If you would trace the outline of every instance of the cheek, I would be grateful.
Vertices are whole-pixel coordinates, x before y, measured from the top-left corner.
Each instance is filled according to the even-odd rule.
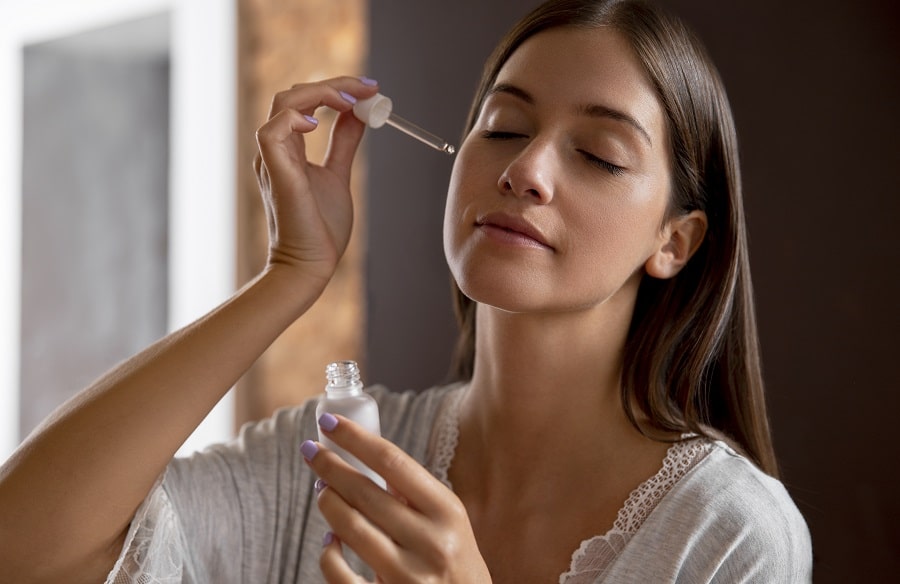
[[[568,231],[575,241],[571,254],[573,261],[564,265],[574,272],[570,277],[582,281],[590,288],[614,285],[632,273],[639,260],[634,248],[635,230],[629,221],[606,204],[590,213],[579,214],[580,221],[569,224]]]
[[[453,164],[453,169],[450,175],[450,182],[447,188],[447,201],[444,207],[444,254],[450,262],[458,250],[462,235],[462,231],[466,226],[467,219],[466,212],[476,194],[485,188],[484,181],[478,177],[476,172],[480,167],[475,162],[477,157],[467,142],[463,142]]]
[[[444,212],[443,227],[443,247],[446,260],[451,267],[456,254],[456,226],[458,222],[456,207],[456,198],[452,189],[448,193]]]
[[[446,211],[449,213],[459,200],[460,190],[464,183],[465,167],[465,162],[460,156],[454,161],[448,186],[446,204]]]
[[[584,202],[569,210],[568,229],[576,248],[572,250],[579,258],[578,265],[602,266],[602,271],[622,277],[640,268],[658,247],[661,221],[666,204],[664,190],[648,185],[640,185],[637,189],[616,193],[609,197],[585,197]]]
[[[452,267],[454,259],[458,253],[459,239],[459,229],[463,219],[463,211],[466,205],[466,195],[463,188],[468,184],[467,171],[469,167],[468,154],[469,150],[464,142],[454,162],[449,183],[445,207],[443,225],[443,241],[445,257]]]

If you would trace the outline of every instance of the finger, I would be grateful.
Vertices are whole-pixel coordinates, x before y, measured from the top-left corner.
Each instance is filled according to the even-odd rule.
[[[396,567],[403,564],[399,558],[402,551],[389,533],[382,530],[359,508],[350,503],[348,499],[365,500],[367,508],[373,505],[385,515],[394,515],[397,523],[404,524],[402,516],[415,514],[410,509],[401,505],[396,499],[348,464],[335,453],[316,443],[307,440],[300,448],[307,462],[320,477],[316,487],[318,492],[317,504],[320,511],[336,536],[378,573],[389,574],[396,572]]]
[[[324,162],[325,166],[337,174],[345,183],[349,185],[353,159],[363,136],[365,128],[365,124],[359,120],[350,112],[342,112],[338,116],[332,130],[331,138]]]
[[[377,86],[370,85],[355,77],[339,77],[326,80],[295,85],[289,89],[277,93],[274,97],[270,108],[269,117],[273,117],[285,109],[295,109],[303,113],[312,115],[317,107],[324,105],[340,112],[349,111],[357,100],[370,97],[377,93]]]
[[[267,170],[263,164],[261,156],[258,149],[253,160],[253,167],[259,189],[261,193],[265,193],[269,186],[269,178]]]
[[[294,110],[287,109],[280,112],[258,129],[256,136],[262,165],[265,169],[266,175],[277,163],[305,166],[305,142],[301,134],[314,130],[317,126],[317,120],[308,114],[302,114]]]
[[[346,562],[343,556],[341,542],[332,532],[327,532],[323,540],[323,550],[320,556],[319,562],[321,571],[326,581],[330,584],[357,583],[365,581],[352,570]]]
[[[399,565],[399,555],[403,552],[390,537],[344,499],[337,486],[329,484],[318,496],[317,503],[320,511],[335,535],[358,555],[363,561],[377,572],[384,574],[393,572],[395,566]]]
[[[338,534],[356,550],[356,539],[337,527],[344,524],[348,530],[356,530],[358,526],[366,538],[371,534],[369,528],[375,529],[379,535],[386,533],[389,539],[385,538],[382,544],[386,544],[393,540],[403,545],[421,536],[428,526],[424,518],[405,504],[403,499],[383,489],[350,465],[334,452],[316,442],[308,441],[301,445],[301,450],[307,462],[321,479],[317,483],[317,489],[320,493],[318,503],[323,514]],[[364,521],[365,525],[357,524],[356,521]]]
[[[401,449],[389,441],[374,435],[345,417],[326,414],[319,419],[320,426],[334,442],[352,454],[387,481],[397,492],[408,501],[410,506],[429,517],[437,518],[444,517],[447,496],[452,493],[427,470]]]
[[[438,523],[400,502],[341,459],[336,453],[308,440],[301,447],[304,456],[317,473],[331,477],[323,490],[319,482],[318,506],[323,516],[338,536],[386,581],[409,579],[410,574],[425,565],[442,566],[448,558],[468,556],[458,552],[465,547],[477,554],[477,546],[472,538],[471,546],[467,545],[459,530],[442,529],[440,523],[443,513],[435,513]],[[466,514],[461,504],[447,503],[448,497],[456,497],[444,487],[444,506],[448,512]],[[349,420],[340,417],[338,423],[352,424]],[[379,437],[369,434],[373,440],[388,442]],[[461,525],[458,516],[453,518],[455,525]],[[377,524],[373,517],[380,517]]]
[[[261,163],[265,164],[265,154],[262,150],[263,143],[267,145],[280,143],[291,137],[296,133],[300,134],[311,131],[318,127],[318,119],[308,114],[303,114],[296,110],[284,109],[277,113],[259,128],[256,133],[257,143],[260,147]]]

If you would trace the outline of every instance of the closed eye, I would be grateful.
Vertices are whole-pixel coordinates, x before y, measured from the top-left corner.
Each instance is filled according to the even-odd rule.
[[[590,164],[606,171],[615,176],[619,176],[625,173],[626,169],[596,156],[585,150],[577,150]],[[523,134],[513,132],[489,130],[481,131],[481,138],[489,140],[509,140],[523,138],[528,138]]]
[[[522,138],[526,137],[524,134],[502,131],[484,130],[486,131],[481,132],[481,137],[485,139],[494,140],[506,140],[511,139]]]
[[[606,171],[615,176],[620,176],[625,172],[626,168],[613,164],[608,161],[598,157],[585,150],[577,150],[589,163]]]

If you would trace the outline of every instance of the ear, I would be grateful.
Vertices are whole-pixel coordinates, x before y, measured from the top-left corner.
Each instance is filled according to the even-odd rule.
[[[687,214],[672,218],[664,228],[661,238],[661,245],[648,259],[645,263],[645,269],[648,275],[661,279],[671,278],[678,274],[697,250],[703,241],[707,230],[707,217],[704,211],[695,210]]]

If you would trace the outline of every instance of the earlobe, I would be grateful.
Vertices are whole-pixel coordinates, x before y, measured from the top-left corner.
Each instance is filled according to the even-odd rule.
[[[674,218],[666,225],[659,249],[645,261],[645,269],[648,275],[655,278],[664,279],[672,278],[680,272],[700,246],[704,240],[708,224],[706,214],[702,211],[697,210]]]

